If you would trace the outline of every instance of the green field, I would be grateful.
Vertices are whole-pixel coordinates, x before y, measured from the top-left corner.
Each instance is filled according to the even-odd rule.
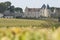
[[[40,20],[26,19],[12,19],[0,18],[0,40],[60,40],[60,23],[56,21],[50,20]],[[54,28],[56,27],[57,29]],[[58,27],[59,28],[57,28],[57,27]]]
[[[0,27],[48,27],[46,28],[51,27],[59,27],[60,25],[60,23],[55,21],[49,20],[39,20],[27,19],[8,19],[0,18]]]

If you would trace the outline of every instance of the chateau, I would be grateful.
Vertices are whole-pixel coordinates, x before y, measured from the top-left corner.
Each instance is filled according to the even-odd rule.
[[[25,12],[20,12],[20,10],[12,12],[11,12],[8,10],[4,11],[6,12],[0,13],[0,18],[3,18],[1,17],[6,18],[40,18],[38,19],[43,18],[56,18],[60,17],[60,8],[56,7],[51,7],[48,5],[43,4],[41,8],[31,8],[27,7],[25,8]]]
[[[54,7],[49,7],[49,5],[46,6],[45,4],[40,8],[30,8],[26,7],[25,10],[24,15],[22,15],[23,17],[30,18],[46,18],[51,17],[56,18],[60,16],[60,8]]]

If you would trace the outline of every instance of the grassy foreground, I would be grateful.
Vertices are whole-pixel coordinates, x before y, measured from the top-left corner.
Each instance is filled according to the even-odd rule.
[[[60,23],[55,21],[49,20],[37,20],[23,19],[5,19],[1,18],[0,21],[0,40],[60,40]],[[57,29],[56,30],[56,28],[57,28]]]
[[[0,27],[46,27],[44,28],[48,27],[46,28],[51,27],[59,27],[60,25],[60,23],[50,20],[37,20],[25,19],[8,19],[0,18]]]
[[[60,40],[60,28],[58,28],[53,31],[52,29],[42,28],[43,29],[39,28],[40,29],[34,28],[28,28],[30,27],[24,28],[14,27],[10,28],[12,27],[8,28],[0,28],[0,40]]]

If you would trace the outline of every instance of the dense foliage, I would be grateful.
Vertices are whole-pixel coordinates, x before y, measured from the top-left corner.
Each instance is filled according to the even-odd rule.
[[[2,13],[7,10],[11,10],[9,11],[14,12],[14,8],[16,12],[16,10],[17,10],[15,6],[13,5],[14,6],[11,5],[12,3],[8,1],[6,2],[1,2],[0,5],[0,10],[1,8],[0,13]],[[23,12],[23,9],[19,7],[19,9],[18,10],[22,12]]]

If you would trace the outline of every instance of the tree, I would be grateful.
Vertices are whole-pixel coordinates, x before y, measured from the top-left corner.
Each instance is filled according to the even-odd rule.
[[[6,9],[6,7],[4,3],[0,3],[0,13],[3,13]]]
[[[9,9],[11,5],[11,2],[8,1],[4,3],[7,9]]]
[[[16,6],[15,11],[21,11],[19,12],[23,13],[23,9],[18,7],[17,8]]]
[[[53,12],[54,11],[54,7],[51,7],[51,11]]]
[[[5,3],[6,6],[11,6],[11,2],[8,1],[6,2]]]
[[[14,6],[10,6],[10,9],[9,7],[10,12],[14,12],[14,8],[16,8]]]
[[[8,2],[1,2],[0,5],[0,13],[2,13],[6,10],[11,6],[11,2],[7,1]]]

